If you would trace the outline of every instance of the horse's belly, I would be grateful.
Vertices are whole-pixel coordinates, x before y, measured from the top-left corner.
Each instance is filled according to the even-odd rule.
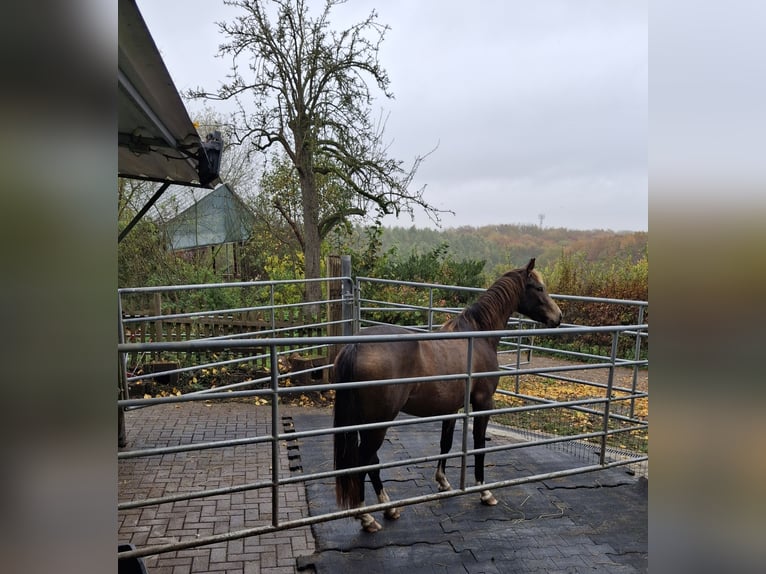
[[[411,392],[402,410],[405,413],[416,416],[435,416],[454,413],[464,406],[464,383],[455,381],[447,382],[421,384]]]

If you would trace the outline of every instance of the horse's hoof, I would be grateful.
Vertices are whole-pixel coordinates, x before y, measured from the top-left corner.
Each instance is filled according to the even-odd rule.
[[[382,529],[381,524],[377,522],[371,514],[364,514],[359,517],[362,527],[364,531],[369,533],[373,533],[377,532]]]
[[[388,509],[384,512],[384,516],[388,519],[395,520],[400,519],[401,513],[400,509],[396,508],[390,508],[392,509]]]
[[[444,492],[453,490],[452,489],[452,487],[449,483],[445,485],[439,485],[438,490],[440,492]]]
[[[363,530],[368,533],[376,533],[382,529],[382,525],[373,519],[369,524],[363,524]]]
[[[497,500],[490,491],[483,491],[481,495],[481,500],[482,504],[489,506],[494,506],[498,504]]]

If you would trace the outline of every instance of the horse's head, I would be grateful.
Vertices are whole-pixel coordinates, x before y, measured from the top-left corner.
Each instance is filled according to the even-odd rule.
[[[534,320],[544,324],[548,327],[557,327],[560,325],[563,315],[559,307],[553,300],[548,293],[542,278],[540,274],[534,270],[535,259],[533,257],[522,271],[522,275],[525,279],[525,285],[519,306],[519,312]]]

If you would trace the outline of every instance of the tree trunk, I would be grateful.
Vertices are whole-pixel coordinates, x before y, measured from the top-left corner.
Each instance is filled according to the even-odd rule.
[[[316,187],[315,177],[310,164],[301,170],[300,179],[303,209],[304,256],[305,274],[305,279],[320,279],[321,267],[321,240],[319,230],[319,199]],[[306,283],[305,294],[305,302],[319,302],[322,298],[321,283],[317,282]],[[308,305],[307,310],[312,315],[318,315],[320,305]]]

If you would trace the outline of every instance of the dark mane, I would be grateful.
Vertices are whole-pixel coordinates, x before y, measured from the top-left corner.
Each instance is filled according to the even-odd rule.
[[[447,321],[442,327],[443,331],[498,330],[504,329],[509,317],[517,308],[523,292],[524,287],[522,275],[517,269],[506,273],[502,276],[480,296],[476,302],[468,306],[458,315]]]

